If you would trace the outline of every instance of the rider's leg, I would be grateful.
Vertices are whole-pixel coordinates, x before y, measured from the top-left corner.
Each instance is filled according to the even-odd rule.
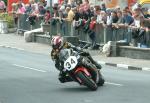
[[[95,66],[98,68],[96,69],[101,69],[102,68],[101,65],[92,58],[90,54],[88,57],[91,61],[94,65],[95,63]]]

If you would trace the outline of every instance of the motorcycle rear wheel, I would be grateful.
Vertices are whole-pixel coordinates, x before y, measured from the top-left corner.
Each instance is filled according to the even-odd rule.
[[[97,85],[100,86],[104,86],[102,85],[106,82],[105,81],[101,73],[100,72],[101,71],[98,71],[99,73],[99,81]]]

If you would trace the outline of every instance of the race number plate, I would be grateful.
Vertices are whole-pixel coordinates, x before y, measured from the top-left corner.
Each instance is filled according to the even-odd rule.
[[[70,56],[64,63],[64,68],[68,71],[69,71],[75,68],[77,64],[77,58],[74,56]]]

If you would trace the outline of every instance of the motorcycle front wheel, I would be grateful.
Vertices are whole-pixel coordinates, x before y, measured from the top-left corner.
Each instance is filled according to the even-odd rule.
[[[89,77],[84,73],[80,71],[76,73],[76,76],[80,79],[82,83],[90,89],[94,91],[97,90],[98,87],[96,83]]]

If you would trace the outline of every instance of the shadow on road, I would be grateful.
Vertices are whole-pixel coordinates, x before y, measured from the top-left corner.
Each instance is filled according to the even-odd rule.
[[[83,92],[81,93],[86,92],[86,93],[89,92],[95,92],[91,90],[85,86],[77,86],[79,87],[75,86],[77,87],[69,87],[57,88],[57,90],[55,89],[57,91],[68,92],[72,92],[76,93],[75,92],[79,93]],[[100,87],[96,90],[99,91],[99,89],[103,88],[101,87]]]

